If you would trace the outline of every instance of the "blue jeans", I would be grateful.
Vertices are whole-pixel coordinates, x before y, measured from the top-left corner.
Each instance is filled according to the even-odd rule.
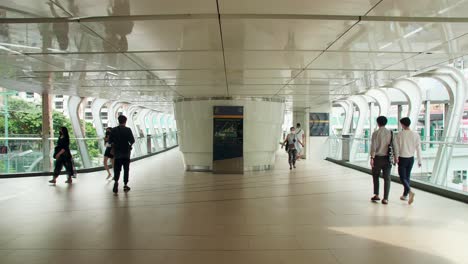
[[[403,195],[406,196],[408,195],[411,189],[410,184],[410,179],[411,171],[413,167],[414,163],[414,157],[406,158],[400,157],[399,160],[398,168],[398,172],[400,177],[400,180],[404,187],[404,191]]]

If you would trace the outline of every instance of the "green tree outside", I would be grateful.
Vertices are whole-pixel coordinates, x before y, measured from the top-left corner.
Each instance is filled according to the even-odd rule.
[[[8,108],[9,116],[8,120],[9,130],[9,137],[22,136],[41,137],[42,133],[42,114],[41,105],[33,103],[27,102],[21,99],[13,97],[9,97],[9,110]],[[58,137],[59,128],[63,126],[67,127],[70,133],[74,133],[73,132],[70,120],[63,114],[57,111],[53,111],[52,115],[53,123],[53,128],[55,137]],[[88,151],[92,159],[97,160],[101,153],[98,140],[87,140]],[[97,138],[97,134],[96,130],[91,123],[82,121],[82,125],[85,129],[85,134],[87,138]],[[4,115],[0,114],[0,134],[3,134],[4,130]],[[73,151],[78,149],[76,140],[72,139],[70,143],[70,147]],[[0,170],[4,165],[0,163]],[[78,154],[74,156],[79,156],[79,152]],[[30,148],[32,149],[38,149],[37,148]],[[75,164],[78,166],[81,164]]]

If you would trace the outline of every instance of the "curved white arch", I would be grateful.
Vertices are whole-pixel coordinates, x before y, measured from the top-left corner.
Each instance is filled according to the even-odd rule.
[[[421,88],[417,83],[409,79],[405,78],[403,79],[398,79],[393,82],[392,88],[399,90],[404,94],[407,100],[408,104],[408,111],[407,116],[410,118],[411,122],[410,128],[414,130],[416,127],[418,121],[418,117],[421,109],[423,98],[423,92]]]
[[[144,138],[141,142],[140,144],[141,146],[142,153],[147,154],[151,153],[151,149],[148,149],[147,141],[148,131],[146,123],[146,118],[151,111],[150,109],[146,108],[142,108],[139,112],[138,110],[136,117],[140,126],[140,127],[142,134],[143,135],[139,135]]]
[[[467,82],[462,72],[454,67],[444,66],[420,75],[418,76],[430,77],[439,81],[446,89],[449,95],[449,107],[447,117],[447,126],[444,130],[443,135],[443,140],[448,143],[454,143],[460,126],[461,120],[464,110],[464,105],[468,95],[468,87]],[[431,180],[434,184],[445,185],[452,155],[453,147],[444,143],[443,145],[439,146],[432,174]]]
[[[375,88],[367,91],[366,94],[367,95],[373,98],[377,103],[379,107],[379,116],[387,116],[391,105],[391,101],[389,96],[387,92],[384,89],[380,88]]]
[[[346,100],[339,100],[341,101],[336,101],[336,104],[340,105],[344,110],[345,114],[345,118],[343,123],[342,134],[342,135],[346,135],[350,134],[351,127],[354,109],[352,103]]]
[[[110,102],[106,99],[94,99],[91,105],[91,109],[92,113],[94,126],[95,126],[98,137],[103,139],[105,137],[105,133],[101,117],[101,110],[104,105],[108,102]],[[100,146],[102,153],[104,153],[105,149],[104,140],[99,140]]]
[[[359,111],[359,115],[357,124],[356,129],[354,134],[354,138],[356,138],[360,139],[363,137],[364,133],[364,128],[365,122],[368,118],[369,111],[369,107],[367,98],[363,95],[353,95],[348,98],[348,100],[354,103],[357,107]],[[359,141],[354,139],[352,141],[350,153],[350,161],[354,160],[357,152],[357,148],[359,143]]]
[[[161,148],[157,139],[156,124],[155,120],[157,116],[158,112],[152,110],[151,109],[148,115],[148,120],[149,134],[151,135],[153,144],[155,147],[156,151],[160,150]]]
[[[81,124],[78,112],[80,105],[82,101],[82,98],[75,96],[69,96],[68,101],[68,108],[70,119],[75,137],[77,138],[77,144],[82,160],[84,168],[91,168],[91,162],[89,154],[87,145],[84,139],[84,133]]]
[[[136,127],[134,120],[135,113],[141,109],[141,106],[131,105],[128,108],[127,113],[128,111],[127,120],[127,126],[131,129],[134,136],[136,143],[135,141],[134,147],[136,156],[140,156],[142,154],[141,149],[141,147],[139,143],[140,134],[137,128]]]
[[[108,126],[110,127],[114,127],[118,125],[117,116],[117,115],[119,108],[125,104],[125,102],[119,101],[115,101],[113,102],[112,102],[108,110]]]
[[[148,131],[149,127],[146,123],[146,119],[151,112],[151,110],[147,108],[142,108],[142,110],[137,113],[137,119],[141,129],[142,129],[143,135],[145,137],[149,134]]]

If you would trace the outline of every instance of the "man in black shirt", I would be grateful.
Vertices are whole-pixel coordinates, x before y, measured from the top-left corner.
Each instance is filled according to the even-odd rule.
[[[130,128],[126,127],[127,118],[123,115],[118,116],[119,126],[112,129],[109,139],[109,143],[112,145],[114,158],[114,182],[113,192],[116,193],[118,192],[118,183],[122,166],[123,166],[124,170],[124,186],[123,190],[126,192],[130,191],[130,187],[128,186],[129,174],[130,156],[132,145],[135,141],[134,137]]]

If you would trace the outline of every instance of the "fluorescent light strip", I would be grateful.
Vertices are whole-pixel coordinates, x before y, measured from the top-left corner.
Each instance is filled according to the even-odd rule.
[[[114,76],[118,76],[118,74],[108,71],[106,73],[110,74]]]
[[[0,50],[5,50],[12,53],[22,55],[24,55],[20,52],[18,52],[5,47],[0,45]]]
[[[58,49],[51,48],[47,48],[47,50],[54,52],[57,52],[64,53],[66,52]]]
[[[404,35],[403,38],[407,38],[423,30],[423,28],[421,27],[419,28],[418,28]]]
[[[394,42],[390,42],[384,45],[379,48],[380,50],[383,49],[384,49],[392,45],[393,43]]]
[[[460,1],[449,7],[443,9],[437,12],[439,14],[443,14],[447,12],[452,10],[453,9],[457,7],[461,4],[467,1],[465,0],[461,0],[463,1]]]
[[[0,45],[5,46],[14,47],[23,48],[36,49],[40,50],[42,48],[29,46],[18,44],[4,43],[0,43]]]

